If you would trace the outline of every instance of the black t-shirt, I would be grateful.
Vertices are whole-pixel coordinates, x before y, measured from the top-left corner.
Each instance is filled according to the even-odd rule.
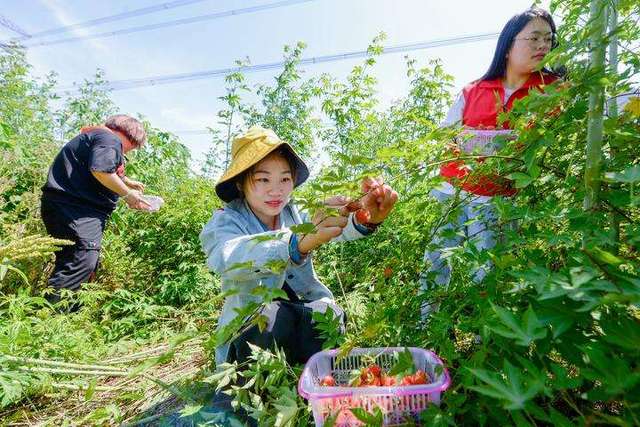
[[[58,154],[49,170],[46,184],[42,187],[44,199],[75,204],[81,206],[87,206],[109,215],[115,208],[119,196],[104,186],[92,175],[91,171],[110,173],[116,173],[120,176],[124,176],[124,157],[121,140],[113,133],[105,129],[96,129],[80,134],[64,145]]]

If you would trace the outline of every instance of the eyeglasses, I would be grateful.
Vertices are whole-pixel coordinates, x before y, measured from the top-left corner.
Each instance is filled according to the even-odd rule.
[[[545,46],[549,46],[553,48],[557,47],[558,43],[555,35],[551,36],[547,36],[543,37],[537,36],[517,38],[513,40],[523,40],[528,42],[529,47],[534,48],[538,47],[541,43]]]

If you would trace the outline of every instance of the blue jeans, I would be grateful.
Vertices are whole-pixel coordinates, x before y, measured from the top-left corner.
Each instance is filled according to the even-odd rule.
[[[425,251],[424,260],[427,269],[421,274],[420,281],[422,291],[435,289],[437,287],[448,287],[451,277],[450,249],[462,245],[466,240],[468,244],[473,244],[478,251],[492,249],[496,244],[494,227],[496,223],[496,213],[491,201],[478,200],[477,196],[469,194],[461,197],[461,204],[458,208],[459,214],[453,221],[438,228],[432,242],[436,249]],[[491,267],[491,263],[487,262],[471,273],[474,283],[481,282]],[[430,195],[443,204],[453,202],[454,195],[445,193],[438,190],[432,190]],[[421,310],[422,318],[425,322],[430,314],[438,309],[438,303],[427,303],[422,304]],[[452,238],[451,232],[456,233]],[[449,235],[444,238],[443,233]]]

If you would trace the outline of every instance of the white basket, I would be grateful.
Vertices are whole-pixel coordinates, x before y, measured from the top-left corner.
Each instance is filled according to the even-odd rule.
[[[465,129],[456,139],[462,151],[468,154],[491,155],[497,152],[505,139],[511,139],[515,138],[515,133],[511,130],[485,130]]]
[[[347,387],[350,371],[367,366],[367,361],[361,356],[375,356],[375,362],[385,371],[389,371],[395,362],[394,354],[403,352],[405,348],[397,347],[393,348],[355,348],[346,357],[339,359],[337,350],[329,350],[316,353],[306,364],[298,385],[299,394],[308,399],[312,407],[316,426],[323,426],[327,417],[337,415],[335,427],[359,426],[363,424],[355,417],[349,408],[361,408],[369,412],[379,407],[383,414],[385,427],[406,422],[410,419],[417,420],[418,415],[431,404],[439,405],[441,393],[450,386],[450,377],[441,360],[433,352],[418,348],[408,348],[412,355],[415,367],[426,372],[432,382],[430,384],[403,386],[363,387]],[[333,387],[320,386],[319,382],[325,375],[332,375],[338,385]]]

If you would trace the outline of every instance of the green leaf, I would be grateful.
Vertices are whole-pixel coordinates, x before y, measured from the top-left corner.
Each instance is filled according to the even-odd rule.
[[[290,227],[290,229],[293,233],[300,234],[310,234],[315,232],[316,228],[315,224],[311,223],[302,223],[304,224],[295,225]]]
[[[254,318],[253,322],[257,325],[259,330],[261,333],[265,331],[268,325],[269,321],[269,317],[265,315],[259,314]]]
[[[403,351],[394,355],[396,360],[394,364],[389,371],[388,375],[391,376],[411,374],[415,373],[415,367],[413,357],[411,352],[407,347]]]
[[[265,267],[271,271],[276,274],[281,274],[286,270],[287,266],[287,261],[286,261],[279,259],[273,259],[264,263],[264,267]]]
[[[553,426],[564,427],[573,427],[575,424],[561,413],[553,408],[549,408],[549,416],[551,420]]]
[[[342,333],[342,327],[341,318],[334,312],[332,308],[328,307],[324,313],[317,311],[312,312],[313,328],[320,333],[320,337],[324,340],[323,349],[330,349],[338,347],[343,343],[346,338]]]
[[[504,363],[504,370],[500,373],[495,373],[481,369],[474,369],[468,368],[470,372],[484,383],[484,385],[474,386],[470,386],[470,388],[482,394],[499,399],[504,401],[504,408],[510,410],[523,409],[526,402],[534,398],[541,390],[539,381],[528,381],[521,371],[505,360]]]
[[[508,178],[514,181],[515,183],[515,187],[521,189],[519,188],[524,188],[531,184],[533,182],[534,178],[524,173],[520,172],[515,172],[508,175]]]
[[[0,265],[0,281],[1,283],[4,279],[7,273],[9,268],[8,264],[4,263],[3,263],[1,264]]]
[[[211,383],[216,385],[216,390],[219,391],[228,385],[233,381],[235,382],[238,376],[237,372],[237,368],[236,364],[224,363],[218,365],[215,373],[209,376],[202,381],[206,383]]]
[[[640,322],[627,317],[613,319],[606,317],[600,321],[600,325],[603,331],[603,339],[608,342],[633,352],[638,353],[640,350]]]
[[[181,418],[191,416],[199,412],[203,407],[203,405],[185,405],[185,406],[180,412],[179,410],[180,416]]]
[[[579,318],[579,316],[571,307],[567,307],[563,300],[554,299],[547,302],[545,300],[545,305],[536,308],[536,313],[541,324],[550,326],[552,331],[553,338],[557,338],[570,329],[576,322]]]
[[[586,249],[585,250],[588,254],[599,262],[603,263],[617,266],[625,263],[625,260],[607,251],[606,251],[594,246]]]
[[[515,427],[534,427],[529,420],[526,419],[523,414],[523,411],[512,411],[510,414],[515,423]]]
[[[550,369],[553,375],[552,383],[554,388],[560,389],[569,390],[577,388],[581,385],[583,380],[581,376],[571,375],[569,371],[566,367],[554,363],[550,365]]]
[[[251,242],[252,241],[256,243],[259,243],[281,239],[284,234],[285,233],[279,232],[275,233],[267,232],[269,233],[258,234],[251,238]]]
[[[640,383],[640,373],[629,365],[634,363],[633,361],[617,357],[617,354],[612,354],[605,344],[601,343],[595,343],[588,346],[581,347],[585,365],[581,370],[582,375],[588,380],[601,382],[602,386],[593,391],[600,395],[592,397],[595,399],[607,398],[622,395],[632,389]]]
[[[592,280],[597,277],[597,274],[591,269],[587,267],[581,267],[575,267],[570,269],[570,275],[571,281],[574,287],[578,288],[584,285]]]
[[[323,427],[335,427],[336,422],[338,417],[341,411],[337,411],[335,414],[331,414],[327,415],[324,421]]]
[[[383,426],[383,414],[380,408],[376,407],[373,411],[373,413],[370,413],[365,410],[361,408],[351,408],[349,409],[357,419],[361,421],[368,427],[374,427]]]
[[[513,314],[509,311],[493,304],[491,305],[501,321],[501,326],[496,327],[489,326],[490,329],[502,336],[509,338],[515,339],[518,345],[528,346],[535,340],[544,338],[547,332],[544,326],[539,321],[532,307],[528,307],[521,321]]]
[[[247,261],[245,262],[235,263],[225,270],[225,273],[235,270],[244,269],[250,269],[254,266],[252,261]]]
[[[91,399],[95,393],[97,383],[97,379],[95,378],[94,378],[89,381],[89,383],[84,395],[85,402],[86,401],[92,400]]]
[[[630,183],[634,183],[640,181],[640,165],[635,165],[626,169],[621,172],[611,172],[605,173],[605,179],[609,181],[617,182]]]
[[[294,426],[297,414],[300,409],[297,403],[297,398],[296,394],[286,387],[280,387],[277,391],[273,390],[274,395],[278,396],[277,400],[273,403],[274,408],[278,410],[274,426],[277,427]]]

